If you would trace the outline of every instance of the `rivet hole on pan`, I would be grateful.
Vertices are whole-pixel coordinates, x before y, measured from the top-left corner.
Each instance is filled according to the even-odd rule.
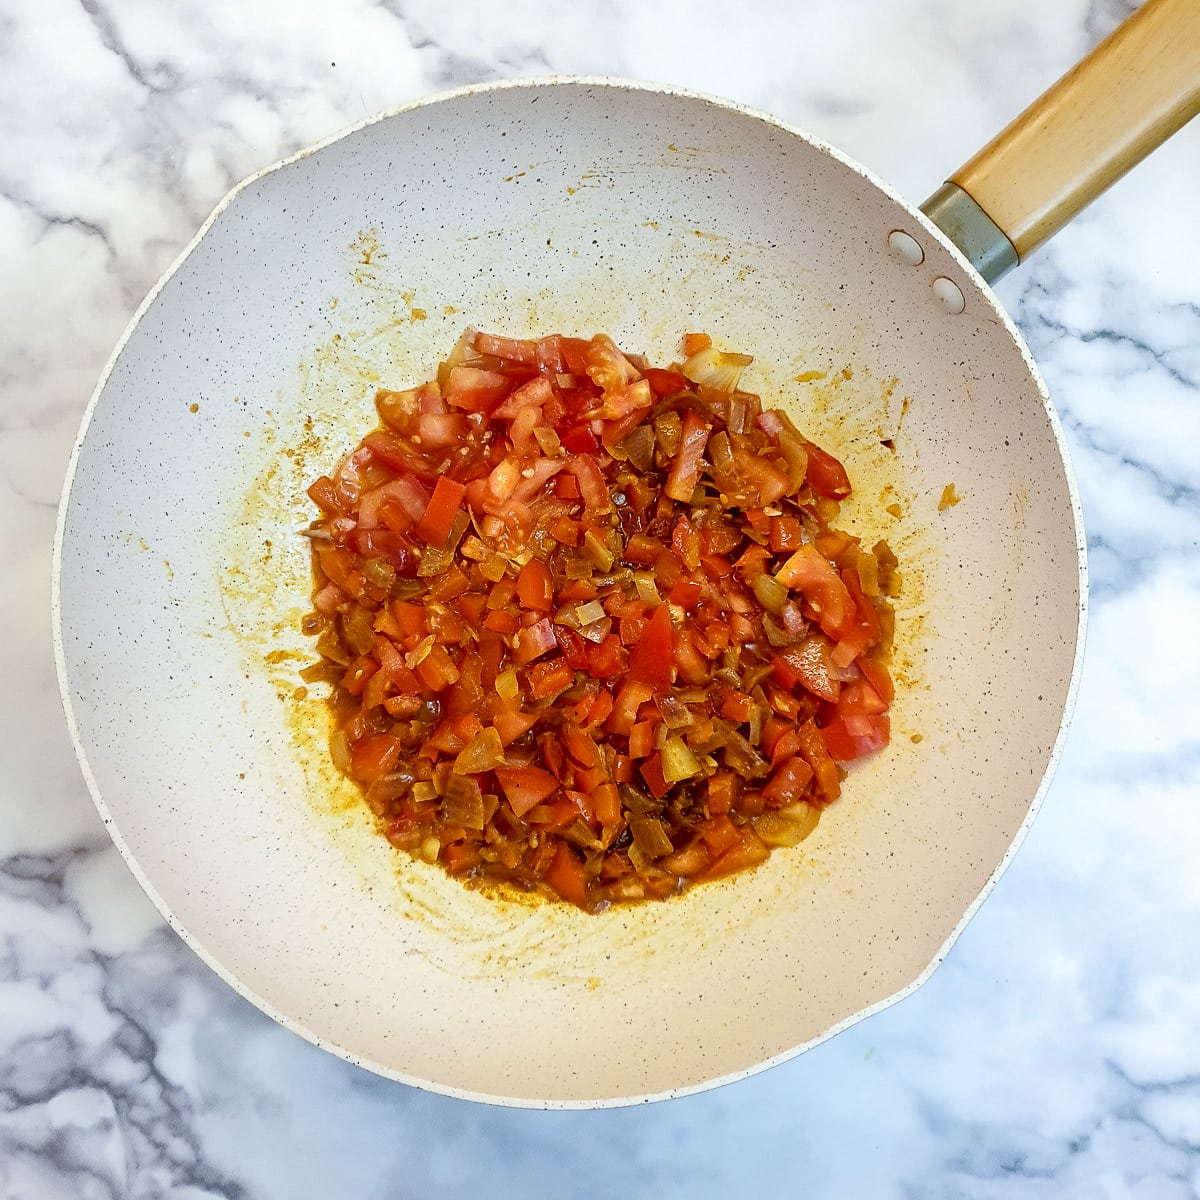
[[[924,251],[921,245],[913,236],[901,229],[893,229],[889,234],[887,239],[889,247],[895,257],[910,266],[919,266],[924,260]]]

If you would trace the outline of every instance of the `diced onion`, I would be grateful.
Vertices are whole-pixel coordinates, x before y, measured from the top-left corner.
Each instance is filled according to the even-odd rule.
[[[788,847],[798,845],[814,831],[819,821],[820,809],[803,801],[782,809],[766,812],[754,821],[754,828],[761,839],[769,846]]]
[[[651,607],[657,607],[662,602],[655,579],[652,575],[646,572],[636,572],[632,577],[639,599]]]
[[[544,456],[552,458],[557,457],[562,451],[561,443],[557,434],[553,429],[545,425],[537,425],[534,429],[533,433]]]
[[[602,540],[601,540],[590,528],[585,534],[582,548],[585,556],[596,566],[604,571],[610,570],[614,561],[614,557],[612,553]]]
[[[666,696],[658,699],[657,704],[665,725],[672,730],[686,727],[695,723],[695,717],[689,708],[677,698],[673,696]]]
[[[582,637],[595,643],[600,643],[608,636],[612,629],[612,620],[606,616],[599,620],[581,627],[579,632]]]
[[[661,751],[661,766],[664,780],[672,783],[693,777],[702,773],[701,764],[679,735],[671,735],[666,738]]]
[[[495,689],[498,695],[503,699],[509,701],[516,699],[519,695],[520,687],[517,672],[513,666],[497,674]]]
[[[736,390],[743,369],[754,361],[751,356],[720,351],[715,348],[709,348],[689,357],[683,365],[682,373],[694,382],[722,391],[731,392]]]
[[[672,853],[674,848],[663,822],[657,817],[639,817],[629,820],[630,830],[637,848],[650,859],[656,859]]]
[[[430,654],[435,643],[434,635],[426,635],[412,651],[405,655],[404,664],[409,670],[413,670],[423,662]]]
[[[755,576],[751,583],[751,588],[756,598],[765,610],[776,615],[781,614],[788,599],[789,594],[786,586],[770,575],[764,573]]]
[[[505,763],[504,747],[500,735],[494,728],[489,726],[477,733],[458,755],[453,766],[454,775],[473,774],[491,770]]]

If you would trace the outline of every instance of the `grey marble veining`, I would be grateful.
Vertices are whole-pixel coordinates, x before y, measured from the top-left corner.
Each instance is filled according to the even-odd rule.
[[[222,984],[163,925],[108,842],[78,773],[58,705],[50,647],[47,580],[54,513],[71,442],[95,378],[134,307],[225,191],[242,176],[369,113],[451,84],[551,72],[627,75],[696,87],[764,108],[845,148],[917,201],[1129,9],[1117,0],[948,4],[940,0],[602,2],[491,5],[433,0],[149,4],[143,0],[0,0],[0,628],[6,632],[0,718],[0,1197],[27,1200],[124,1197],[737,1196],[1182,1199],[1200,1190],[1200,616],[1200,128],[1187,129],[999,287],[1046,375],[1063,419],[1085,505],[1094,589],[1078,714],[1052,791],[1016,862],[933,978],[911,998],[781,1068],[717,1092],[639,1110],[541,1114],[485,1108],[416,1092],[349,1067],[278,1028]]]

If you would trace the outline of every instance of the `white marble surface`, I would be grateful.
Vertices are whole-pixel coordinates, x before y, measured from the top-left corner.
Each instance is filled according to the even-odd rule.
[[[0,1198],[578,1196],[1086,1197],[1170,1200],[1200,1194],[1200,659],[1195,632],[1200,604],[1200,127],[1187,129],[999,288],[1041,364],[1062,413],[1086,505],[1095,592],[1078,714],[1056,782],[1018,860],[932,980],[910,998],[784,1067],[713,1093],[639,1110],[548,1114],[491,1109],[411,1091],[345,1065],[281,1030],[226,988],[162,924],[106,838],[76,767],[57,700],[50,646],[48,575],[55,507],[73,435],[96,376],[133,308],[227,188],[244,175],[373,111],[455,83],[552,72],[624,75],[693,86],[764,108],[841,146],[918,200],[1123,14],[1120,0],[994,0],[987,4],[923,0],[578,1],[369,0],[0,0],[0,621],[5,647],[0,713]]]

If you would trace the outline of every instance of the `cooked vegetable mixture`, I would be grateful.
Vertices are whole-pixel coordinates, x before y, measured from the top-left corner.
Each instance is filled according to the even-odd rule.
[[[321,513],[308,532],[314,552],[314,611],[304,622],[322,658],[302,676],[332,684],[333,762],[357,783],[391,843],[462,878],[544,891],[595,913],[617,903],[668,897],[692,884],[756,866],[776,847],[798,844],[841,788],[839,764],[879,750],[889,737],[892,556],[883,542],[870,551],[832,525],[851,487],[842,464],[737,385],[749,357],[720,351],[703,335],[687,335],[684,361],[662,370],[620,350],[609,337],[518,340],[468,330],[431,383],[375,397],[382,426],[367,435],[332,478],[321,476],[308,491]]]

